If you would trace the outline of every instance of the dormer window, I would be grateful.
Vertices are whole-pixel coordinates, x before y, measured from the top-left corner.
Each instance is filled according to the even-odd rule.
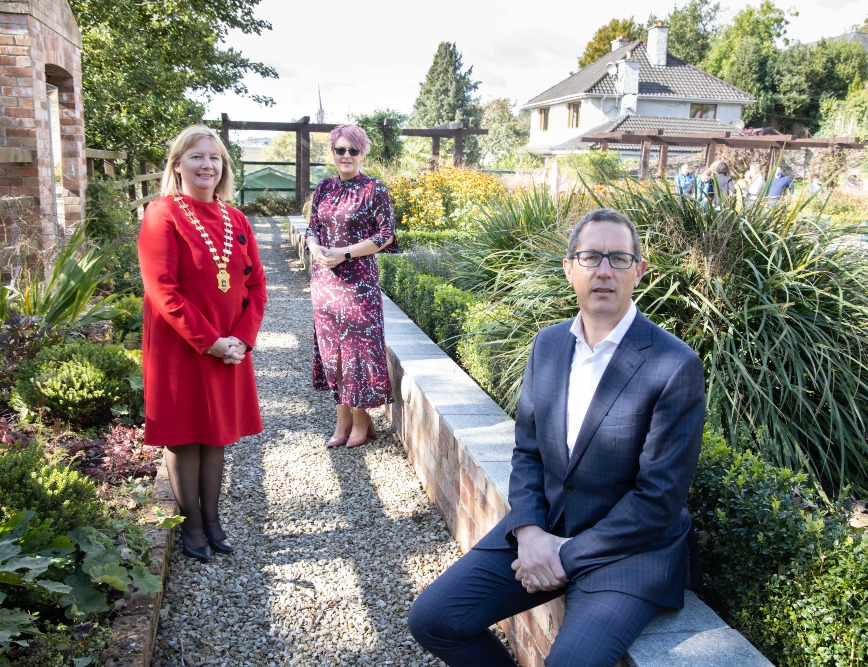
[[[717,104],[699,104],[695,103],[690,105],[690,118],[715,119],[716,116]]]
[[[548,131],[549,125],[549,115],[550,107],[544,107],[539,109],[539,127],[540,131]]]

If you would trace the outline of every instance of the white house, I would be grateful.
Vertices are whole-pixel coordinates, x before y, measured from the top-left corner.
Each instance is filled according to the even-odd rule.
[[[569,153],[592,146],[579,140],[582,136],[600,132],[661,128],[668,134],[698,134],[725,130],[737,132],[743,127],[740,120],[742,107],[755,101],[749,94],[667,53],[669,29],[661,23],[649,30],[647,42],[618,40],[612,41],[612,51],[529,101],[522,107],[531,110],[529,150],[547,156]]]

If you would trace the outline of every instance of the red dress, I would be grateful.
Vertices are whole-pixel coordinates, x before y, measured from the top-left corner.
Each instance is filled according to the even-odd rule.
[[[251,353],[238,365],[229,365],[206,352],[219,337],[235,336],[253,348],[266,306],[266,279],[250,224],[241,212],[227,205],[232,225],[232,251],[227,269],[230,276],[230,289],[225,293],[218,289],[216,264],[202,237],[172,197],[162,197],[147,206],[137,243],[144,286],[143,317],[143,370],[145,394],[145,444],[165,447],[190,443],[221,446],[263,431]],[[224,222],[217,202],[204,202],[184,195],[185,200],[208,233],[219,255],[223,250]]]

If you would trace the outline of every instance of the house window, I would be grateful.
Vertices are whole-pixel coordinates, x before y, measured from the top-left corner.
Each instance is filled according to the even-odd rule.
[[[690,118],[715,119],[717,106],[716,104],[690,104]]]
[[[540,131],[548,131],[549,121],[549,113],[550,109],[549,107],[539,108],[539,116],[540,126],[539,124]]]
[[[581,104],[577,102],[578,103],[568,103],[568,128],[578,128],[580,119],[580,110]]]

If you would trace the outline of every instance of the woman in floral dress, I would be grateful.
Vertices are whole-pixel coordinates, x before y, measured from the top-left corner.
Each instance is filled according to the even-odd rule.
[[[376,252],[398,252],[391,203],[386,187],[380,180],[361,174],[361,163],[372,145],[364,129],[354,125],[340,125],[330,133],[330,143],[338,176],[321,181],[314,194],[306,242],[313,259],[311,289],[314,313],[313,389],[331,391],[337,405],[337,418],[333,435],[326,443],[328,447],[355,447],[364,443],[375,431],[367,409],[394,401],[387,368],[383,324],[383,311],[378,269],[375,256]]]

